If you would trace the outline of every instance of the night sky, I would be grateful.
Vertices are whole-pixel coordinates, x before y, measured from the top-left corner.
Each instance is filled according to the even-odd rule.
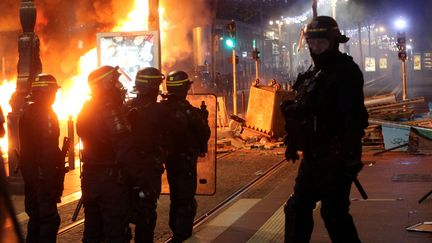
[[[430,25],[432,22],[432,16],[431,12],[432,8],[432,0],[413,0],[409,1],[403,0],[350,0],[352,1],[361,2],[369,10],[371,15],[378,23],[393,27],[395,19],[402,17],[406,19],[407,23],[407,27],[406,32],[408,37],[413,37],[416,44],[417,50],[426,51],[432,49],[432,32],[430,29]]]

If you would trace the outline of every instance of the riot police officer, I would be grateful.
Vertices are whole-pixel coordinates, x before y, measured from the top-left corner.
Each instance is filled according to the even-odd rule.
[[[168,156],[166,160],[166,166],[168,181],[170,189],[170,203],[169,223],[170,227],[173,232],[172,242],[181,242],[188,238],[192,235],[192,229],[197,207],[195,196],[197,185],[197,160],[199,155],[203,153],[202,148],[206,145],[210,135],[210,128],[209,128],[206,115],[201,112],[201,110],[191,105],[186,99],[188,91],[192,83],[185,71],[173,71],[168,74],[166,84],[168,92],[167,98],[163,103],[170,112],[169,120],[172,125],[169,134],[170,138],[168,146]]]
[[[118,79],[120,75],[117,67],[103,66],[91,72],[88,78],[88,82],[91,92],[91,99],[85,103],[77,118],[77,133],[83,144],[82,158],[83,168],[81,185],[85,219],[83,242],[129,242],[130,236],[128,224],[130,213],[129,189],[124,178],[130,178],[127,172],[128,166],[125,161],[134,161],[133,153],[134,149],[132,138],[126,124],[126,117],[122,112],[125,90]]]
[[[128,114],[128,119],[140,159],[135,166],[138,180],[133,184],[132,202],[134,211],[132,221],[136,225],[135,232],[135,242],[153,242],[154,232],[157,216],[156,208],[161,189],[161,176],[163,172],[163,163],[166,157],[167,135],[167,131],[169,124],[167,118],[168,114],[164,106],[157,102],[157,98],[159,93],[159,87],[165,77],[158,69],[152,67],[148,67],[138,71],[136,77],[134,91],[138,96],[129,102],[131,109]],[[141,185],[143,179],[150,180],[152,188],[147,193],[143,192]]]
[[[65,169],[64,164],[64,159],[59,148],[59,125],[57,116],[51,107],[55,101],[56,93],[59,87],[54,76],[47,74],[39,74],[31,85],[30,103],[24,110],[22,115],[19,120],[20,157],[19,166],[24,180],[25,196],[25,210],[29,217],[27,232],[26,242],[56,242],[56,237],[60,222],[60,217],[58,213],[56,204],[60,197],[63,189],[63,182]]]
[[[364,81],[361,70],[351,57],[339,51],[339,43],[344,43],[348,41],[347,37],[341,33],[335,20],[327,16],[317,16],[309,23],[305,34],[310,53],[314,63],[314,67],[299,76],[293,88],[297,92],[295,102],[285,102],[281,104],[286,120],[287,140],[286,158],[294,162],[298,157],[297,151],[303,151],[303,159],[300,165],[293,193],[288,200],[285,206],[285,242],[309,242],[313,228],[313,218],[312,213],[317,201],[321,201],[321,214],[332,242],[360,242],[357,231],[349,211],[350,202],[349,197],[352,182],[363,165],[361,161],[361,139],[368,124],[367,120],[368,116],[364,106],[363,85]]]

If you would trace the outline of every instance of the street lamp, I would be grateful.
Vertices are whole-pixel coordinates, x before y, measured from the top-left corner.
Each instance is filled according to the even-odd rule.
[[[405,30],[407,26],[407,23],[405,19],[401,18],[400,18],[396,20],[395,23],[395,27],[399,30]]]

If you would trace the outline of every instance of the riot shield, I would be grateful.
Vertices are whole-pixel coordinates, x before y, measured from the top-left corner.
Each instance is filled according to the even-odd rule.
[[[216,112],[217,108],[217,97],[213,94],[194,94],[188,94],[187,99],[194,107],[200,108],[203,100],[206,106],[209,113],[208,122],[211,130],[211,134],[210,138],[208,142],[208,151],[204,157],[199,157],[197,164],[197,188],[196,195],[213,195],[216,191],[216,146],[217,116]],[[162,194],[169,194],[169,187],[166,174],[166,170],[162,177]]]

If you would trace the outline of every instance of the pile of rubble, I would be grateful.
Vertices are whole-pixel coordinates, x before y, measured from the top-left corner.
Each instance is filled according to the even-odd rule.
[[[400,101],[397,101],[395,94],[391,93],[375,96],[365,98],[364,102],[368,112],[370,118],[380,119],[385,120],[392,120],[390,121],[405,119],[410,119],[414,116],[415,112],[419,110],[424,111],[423,107],[425,106],[425,101],[424,97],[417,97]]]
[[[218,131],[217,149],[217,153],[226,153],[234,151],[238,149],[246,149],[271,150],[277,148],[284,147],[283,138],[273,138],[267,134],[257,131],[248,128],[244,126],[244,120],[238,117],[236,117],[230,121],[228,128],[220,128]]]

